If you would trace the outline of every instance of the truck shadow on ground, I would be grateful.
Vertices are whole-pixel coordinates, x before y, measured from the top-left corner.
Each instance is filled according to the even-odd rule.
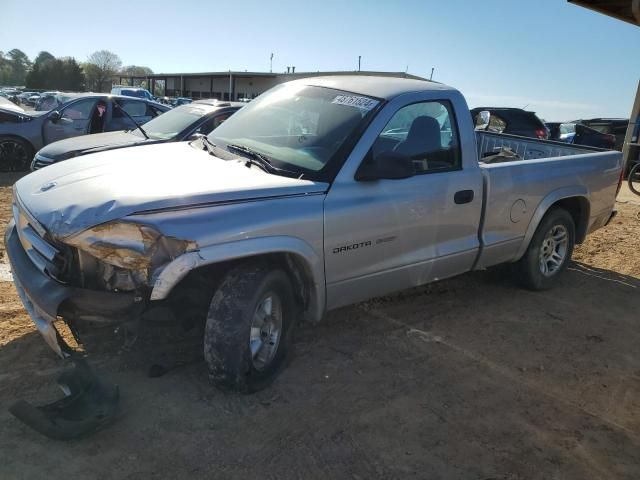
[[[101,353],[93,357],[100,370],[122,387],[122,415],[117,423],[87,439],[63,444],[40,438],[6,413],[6,405],[19,396],[34,401],[48,393],[58,362],[35,331],[25,335],[0,348],[0,427],[4,433],[0,446],[10,460],[0,468],[8,478],[37,454],[40,463],[28,471],[37,475],[55,467],[60,475],[80,471],[83,454],[95,469],[106,468],[133,452],[145,462],[121,462],[112,477],[167,475],[196,470],[196,476],[214,473],[234,478],[270,469],[274,475],[313,478],[352,475],[371,478],[390,478],[418,473],[429,478],[554,478],[639,478],[640,419],[636,402],[640,395],[639,279],[573,262],[557,288],[543,293],[517,289],[507,267],[478,272],[383,297],[330,313],[318,326],[305,325],[298,329],[293,362],[273,385],[252,397],[220,393],[209,385],[203,362],[188,363],[157,379],[145,376],[149,360],[146,348],[117,356]]]

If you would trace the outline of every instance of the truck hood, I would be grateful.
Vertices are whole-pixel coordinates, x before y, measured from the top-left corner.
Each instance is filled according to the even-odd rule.
[[[152,210],[180,208],[198,205],[247,201],[273,197],[294,196],[326,192],[329,184],[268,174],[256,166],[248,168],[242,160],[224,160],[192,147],[186,141],[101,152],[58,163],[32,173],[16,182],[14,190],[19,202],[54,237],[63,238],[93,226],[141,212]]]

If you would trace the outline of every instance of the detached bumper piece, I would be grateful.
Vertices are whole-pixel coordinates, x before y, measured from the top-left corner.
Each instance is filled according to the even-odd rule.
[[[115,385],[109,385],[97,377],[86,362],[81,359],[73,359],[71,368],[63,372],[57,380],[66,396],[50,404],[36,407],[23,400],[18,401],[9,408],[10,412],[25,424],[47,437],[58,440],[69,440],[83,436],[100,429],[115,420],[118,408],[119,396],[119,388]]]

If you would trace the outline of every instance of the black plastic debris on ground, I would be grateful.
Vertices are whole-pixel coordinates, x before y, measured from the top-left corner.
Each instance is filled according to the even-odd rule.
[[[12,414],[27,425],[42,434],[50,438],[60,440],[70,440],[93,432],[103,427],[114,420],[117,412],[119,399],[119,386],[107,384],[97,377],[87,363],[81,359],[72,359],[72,366],[61,374],[57,382],[65,393],[64,397],[50,404],[39,406],[34,406],[24,400],[14,403],[9,409]]]

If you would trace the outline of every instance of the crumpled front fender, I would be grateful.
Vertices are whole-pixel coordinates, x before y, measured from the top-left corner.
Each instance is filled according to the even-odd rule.
[[[197,268],[226,261],[266,254],[285,253],[294,255],[303,262],[311,277],[311,296],[309,306],[308,316],[311,321],[317,321],[323,317],[325,306],[325,298],[324,265],[322,259],[309,244],[298,238],[286,236],[271,236],[254,238],[205,247],[197,251],[186,253],[178,257],[168,264],[156,275],[150,300],[160,300],[166,298],[172,289],[191,271]]]

